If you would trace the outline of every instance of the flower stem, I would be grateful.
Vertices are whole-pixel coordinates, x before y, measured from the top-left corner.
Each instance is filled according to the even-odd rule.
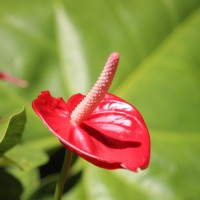
[[[57,183],[54,195],[54,199],[52,200],[61,200],[62,194],[64,187],[65,184],[68,176],[69,174],[71,163],[73,155],[73,152],[69,150],[66,150],[65,153],[64,159],[60,175],[59,179]]]

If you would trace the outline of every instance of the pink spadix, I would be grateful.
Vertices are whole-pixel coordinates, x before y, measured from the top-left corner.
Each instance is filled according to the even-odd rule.
[[[103,70],[96,83],[87,95],[82,101],[75,109],[72,113],[71,116],[72,121],[76,122],[77,123],[81,123],[84,119],[88,117],[98,105],[104,97],[108,90],[113,80],[114,76],[115,75],[119,60],[119,54],[115,52],[110,55],[103,69]]]

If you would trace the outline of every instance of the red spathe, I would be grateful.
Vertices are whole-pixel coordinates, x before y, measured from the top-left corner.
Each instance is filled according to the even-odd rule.
[[[106,94],[104,98],[90,116],[84,120],[81,124],[77,124],[72,121],[70,117],[72,112],[85,96],[80,94],[73,95],[66,103],[62,98],[55,98],[50,95],[49,91],[42,91],[38,98],[33,101],[32,106],[35,111],[50,130],[67,148],[75,152],[83,158],[97,166],[108,169],[113,169],[122,168],[137,171],[138,168],[145,169],[148,165],[150,157],[150,141],[149,134],[144,121],[139,112],[131,105],[125,101],[109,93]]]

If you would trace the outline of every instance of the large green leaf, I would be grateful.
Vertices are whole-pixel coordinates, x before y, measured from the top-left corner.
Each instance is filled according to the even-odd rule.
[[[119,51],[121,56],[119,69],[111,89],[116,94],[134,104],[141,112],[150,130],[152,145],[151,161],[148,170],[136,174],[125,171],[108,172],[91,166],[84,168],[82,181],[67,194],[71,199],[82,196],[86,199],[156,199],[199,199],[200,195],[198,187],[200,172],[199,146],[200,138],[200,72],[199,68],[200,64],[199,54],[200,48],[200,0],[166,0],[162,1],[158,0],[143,1],[139,0],[130,1],[114,0],[109,1],[103,0],[79,2],[74,0],[35,1],[15,0],[1,0],[0,13],[0,69],[11,73],[30,82],[29,88],[19,89],[6,83],[0,83],[1,114],[7,113],[26,103],[28,120],[23,140],[26,143],[41,149],[47,150],[59,146],[57,139],[53,137],[31,109],[31,101],[38,95],[41,90],[50,90],[54,96],[63,96],[66,100],[72,92],[85,92],[92,84],[98,76],[109,53],[113,51]]]
[[[148,58],[147,62],[142,63],[136,71],[132,73],[118,89],[119,94],[126,97],[126,99],[133,102],[140,107],[151,130],[152,142],[152,159],[150,167],[150,175],[155,177],[165,183],[175,198],[188,199],[198,199],[200,195],[198,184],[199,180],[194,177],[200,175],[199,167],[200,163],[199,155],[200,153],[199,143],[200,139],[200,126],[199,122],[200,114],[200,70],[199,65],[200,61],[198,53],[200,50],[199,43],[200,45],[200,10],[198,9],[183,23],[176,29],[160,47],[157,51]]]

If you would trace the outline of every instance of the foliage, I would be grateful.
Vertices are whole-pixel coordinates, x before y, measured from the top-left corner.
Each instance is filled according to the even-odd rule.
[[[85,94],[96,80],[108,55],[113,51],[118,51],[121,56],[119,67],[111,92],[127,100],[140,110],[150,130],[152,151],[149,168],[136,174],[128,171],[119,170],[115,171],[106,171],[93,166],[80,159],[74,161],[69,183],[63,199],[107,199],[112,200],[128,199],[158,199],[169,200],[190,199],[197,200],[200,196],[199,186],[200,166],[199,156],[200,152],[200,119],[200,55],[200,0],[181,0],[162,1],[156,0],[145,1],[137,0],[131,1],[109,0],[86,1],[82,4],[74,0],[50,1],[1,0],[0,13],[0,70],[29,81],[29,87],[21,89],[8,83],[0,82],[0,144],[4,143],[0,148],[1,155],[0,164],[3,168],[0,172],[0,180],[7,180],[10,184],[5,184],[5,190],[11,191],[10,185],[16,190],[8,193],[0,191],[0,199],[16,199],[21,194],[21,200],[40,199],[50,199],[55,180],[54,175],[50,173],[42,180],[38,174],[41,166],[48,161],[47,155],[51,156],[61,145],[52,135],[32,111],[31,102],[42,90],[50,90],[53,96],[62,96],[66,101],[71,94],[80,92]],[[26,118],[24,110],[24,105],[26,109]],[[12,198],[5,195],[11,194]]]

